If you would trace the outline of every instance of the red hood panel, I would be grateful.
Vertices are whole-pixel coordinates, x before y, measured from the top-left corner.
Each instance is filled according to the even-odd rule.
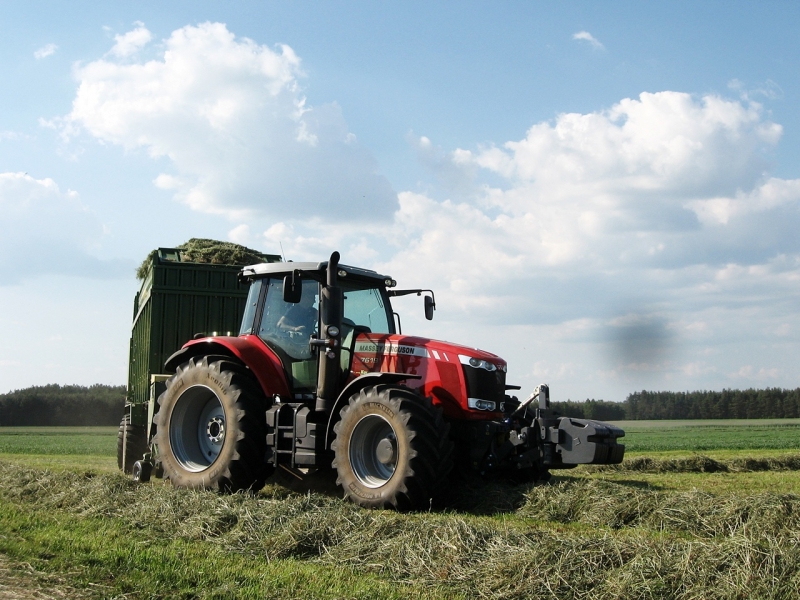
[[[368,333],[359,335],[357,339],[356,354],[361,346],[367,352],[370,344],[381,347],[383,353],[399,355],[407,355],[424,356],[435,359],[434,352],[441,357],[446,356],[445,360],[458,362],[458,355],[464,355],[488,361],[499,367],[507,365],[505,361],[498,356],[486,351],[447,342],[414,336],[406,336],[398,334],[380,334]]]
[[[442,406],[447,416],[460,419],[483,419],[495,417],[498,413],[472,410],[468,408],[465,379],[459,355],[477,358],[491,363],[500,369],[505,369],[505,361],[492,353],[451,343],[419,337],[389,334],[362,333],[356,338],[351,369],[353,377],[372,372],[398,372],[419,375],[422,379],[406,381],[408,386],[418,390],[422,395],[432,397],[435,404]]]

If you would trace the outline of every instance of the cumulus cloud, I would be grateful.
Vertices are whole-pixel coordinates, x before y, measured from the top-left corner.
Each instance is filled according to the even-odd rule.
[[[157,60],[137,61],[133,55],[150,41],[151,35],[142,25],[118,38],[108,57],[79,66],[75,71],[80,84],[70,114],[60,121],[63,133],[70,139],[83,131],[104,142],[118,144],[128,149],[144,149],[154,158],[166,158],[172,168],[154,181],[159,188],[172,190],[176,198],[196,210],[240,220],[253,214],[288,219],[309,215],[322,219],[360,220],[390,218],[398,203],[388,181],[378,173],[375,161],[349,131],[338,105],[309,106],[298,83],[303,75],[299,57],[286,45],[272,49],[245,38],[238,38],[222,23],[208,23],[176,29],[163,43],[164,52]]]
[[[587,114],[562,114],[552,123],[540,123],[531,127],[524,139],[473,151],[454,151],[452,161],[481,168],[504,179],[504,187],[485,187],[479,206],[471,208],[487,216],[489,207],[501,213],[491,219],[493,226],[503,229],[504,239],[515,229],[525,241],[525,256],[538,265],[557,265],[577,262],[606,268],[620,262],[652,264],[653,260],[708,261],[710,254],[687,256],[682,252],[688,238],[709,238],[708,232],[701,232],[703,223],[726,223],[731,219],[795,204],[800,192],[799,181],[764,179],[765,153],[780,140],[781,127],[764,120],[758,108],[709,96],[698,100],[685,93],[663,92],[624,100],[606,111]]]
[[[800,285],[800,180],[771,177],[772,155],[783,133],[747,91],[736,100],[668,91],[642,94],[596,112],[559,114],[551,121],[535,123],[515,140],[447,150],[425,136],[410,136],[417,157],[443,185],[395,194],[348,127],[337,104],[311,106],[303,96],[301,59],[287,46],[269,47],[235,36],[223,24],[208,23],[177,29],[155,49],[143,25],[119,37],[107,56],[75,68],[80,84],[70,114],[57,122],[66,138],[84,135],[134,151],[142,149],[168,166],[153,182],[195,210],[227,217],[228,238],[277,252],[280,246],[290,260],[318,260],[337,248],[347,264],[361,264],[395,276],[404,285],[435,288],[440,309],[435,325],[440,337],[482,346],[518,359],[536,351],[526,377],[554,376],[569,381],[605,381],[629,391],[632,383],[660,374],[662,383],[681,389],[693,380],[772,377],[776,385],[794,368],[785,361],[758,362],[743,351],[764,351],[777,341],[795,349],[797,333],[786,324],[795,322]],[[741,356],[723,360],[712,351],[720,347],[739,348]],[[603,48],[589,32],[578,32],[573,39]],[[381,227],[363,228],[363,219],[382,219]],[[403,320],[413,331],[414,316]]]
[[[90,277],[131,276],[132,264],[116,261],[102,261],[91,255],[103,237],[103,227],[94,215],[81,203],[77,193],[70,190],[63,192],[51,178],[36,179],[25,173],[0,172],[0,212],[4,216],[0,221],[0,285],[16,284],[25,279],[51,274],[66,274]]]
[[[728,84],[728,88],[739,93],[741,99],[747,101],[754,101],[757,99],[762,99],[773,100],[783,98],[784,93],[781,87],[775,82],[769,79],[764,82],[753,87],[749,87],[743,82],[737,79],[732,79]]]
[[[115,44],[109,52],[109,54],[119,57],[127,57],[133,55],[149,43],[152,39],[152,33],[140,22],[135,22],[136,28],[124,34],[119,34],[115,35]]]
[[[586,31],[581,31],[573,34],[572,39],[575,40],[585,41],[589,43],[593,48],[603,50],[601,49],[605,49],[603,44],[599,41],[590,33]]]
[[[425,161],[432,158],[442,172],[468,172],[478,192],[439,200],[429,193],[402,192],[395,222],[396,255],[378,267],[402,280],[436,286],[439,305],[448,307],[453,320],[549,328],[548,339],[595,348],[609,378],[627,382],[658,371],[675,377],[730,370],[709,365],[703,356],[685,354],[688,343],[764,343],[795,314],[800,286],[800,181],[769,177],[769,155],[781,139],[781,127],[765,118],[760,105],[713,96],[698,97],[676,92],[660,92],[623,100],[606,110],[585,114],[560,114],[551,122],[536,123],[521,140],[469,149],[439,150],[427,138],[416,141]]]
[[[35,51],[34,54],[35,59],[39,60],[50,56],[54,54],[59,47],[53,43],[49,43]]]

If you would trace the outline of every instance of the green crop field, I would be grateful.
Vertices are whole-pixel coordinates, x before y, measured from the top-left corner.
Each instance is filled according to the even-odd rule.
[[[627,432],[624,440],[628,454],[672,451],[687,452],[701,452],[725,450],[787,450],[800,449],[800,419],[765,419],[752,421],[738,420],[723,421],[717,420],[655,421],[623,421],[615,423]]]
[[[12,597],[181,598],[800,598],[800,420],[747,422],[624,422],[630,454],[623,465],[558,471],[551,485],[513,485],[499,481],[454,479],[443,502],[431,512],[407,514],[359,509],[335,495],[304,489],[294,492],[272,481],[257,495],[221,496],[210,492],[175,490],[161,482],[137,486],[116,471],[116,431],[112,428],[0,428],[0,590],[12,590]]]
[[[79,455],[116,456],[117,433],[118,429],[114,427],[5,427],[0,429],[0,454],[16,454]]]
[[[0,427],[0,460],[12,460],[18,464],[57,470],[81,470],[90,469],[96,472],[113,472],[117,470],[116,455],[117,427]]]

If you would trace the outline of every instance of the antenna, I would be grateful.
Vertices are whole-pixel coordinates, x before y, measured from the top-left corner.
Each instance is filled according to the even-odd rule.
[[[286,259],[284,251],[282,246],[282,242],[279,241],[279,244],[281,249],[281,253],[283,257],[284,262],[288,262]]]

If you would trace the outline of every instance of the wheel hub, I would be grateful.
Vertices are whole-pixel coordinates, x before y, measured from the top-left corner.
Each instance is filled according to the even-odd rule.
[[[393,464],[395,461],[396,447],[394,439],[387,437],[379,441],[376,448],[376,457],[379,462],[384,465]]]
[[[350,437],[349,450],[350,464],[354,474],[363,485],[370,488],[378,488],[386,484],[393,476],[397,467],[399,455],[395,431],[390,423],[380,415],[371,414],[363,417],[355,426]]]
[[[209,421],[206,430],[208,437],[211,442],[216,444],[220,443],[224,440],[225,428],[224,420],[218,416],[214,416]]]

